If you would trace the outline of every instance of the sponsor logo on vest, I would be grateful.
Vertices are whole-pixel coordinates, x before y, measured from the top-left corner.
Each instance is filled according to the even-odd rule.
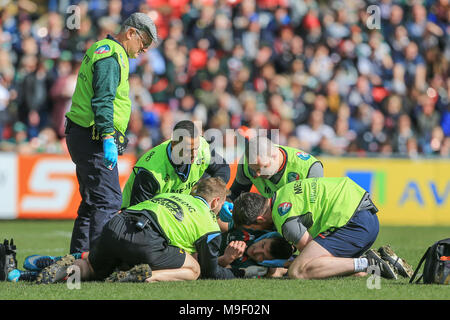
[[[145,160],[148,161],[150,160],[155,153],[155,151],[151,151],[146,157]]]
[[[292,204],[289,202],[282,202],[278,207],[278,212],[280,216],[282,216],[288,213],[292,207]]]
[[[297,157],[299,157],[301,159],[306,161],[307,160],[311,157],[311,155],[305,152],[301,151],[300,151],[296,153]]]
[[[299,181],[295,183],[294,186],[294,190],[295,194],[301,194],[302,192],[302,183],[303,182]]]
[[[316,202],[317,194],[317,178],[315,178],[313,182],[311,184],[310,199],[310,203],[314,203]]]
[[[102,54],[110,52],[111,49],[110,49],[109,45],[103,45],[96,49],[95,54]]]
[[[288,182],[290,182],[294,181],[299,180],[300,177],[298,173],[293,172],[289,172],[287,176],[288,180]]]
[[[175,218],[177,220],[181,222],[184,218],[184,215],[182,207],[174,201],[170,199],[166,198],[152,198],[151,201],[158,204],[163,206],[171,212]]]

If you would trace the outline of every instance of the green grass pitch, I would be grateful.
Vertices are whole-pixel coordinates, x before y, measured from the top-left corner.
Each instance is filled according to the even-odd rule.
[[[410,285],[406,279],[401,278],[397,281],[381,279],[380,289],[368,289],[367,278],[341,277],[323,280],[257,279],[223,280],[200,280],[188,282],[175,282],[146,284],[113,284],[97,282],[81,283],[81,289],[68,289],[67,284],[37,285],[26,283],[0,282],[0,300],[113,300],[117,299],[124,300],[254,300],[326,300],[330,299],[371,300],[397,299],[412,300],[419,299],[423,300],[450,299],[449,286],[429,285]],[[34,254],[62,255],[68,253],[73,221],[23,221],[0,221],[0,238],[14,238],[18,251],[18,261],[20,268],[26,256]],[[450,227],[396,227],[382,226],[374,248],[384,244],[390,244],[398,254],[415,267],[428,246],[436,241],[450,236]]]

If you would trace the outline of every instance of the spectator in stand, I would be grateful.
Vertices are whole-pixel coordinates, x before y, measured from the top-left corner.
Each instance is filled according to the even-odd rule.
[[[403,75],[404,79],[403,80],[407,87],[413,87],[421,90],[425,90],[425,83],[426,71],[425,62],[422,56],[419,52],[418,45],[414,42],[409,42],[407,46],[405,47],[403,56],[402,56],[396,61],[395,66],[399,75]]]
[[[37,136],[39,126],[46,123],[45,122],[47,115],[47,93],[48,95],[46,80],[47,73],[43,65],[36,56],[28,55],[23,57],[21,61],[23,69],[23,78],[18,87],[18,120],[30,127],[29,128],[28,132],[31,137]]]
[[[51,88],[49,93],[51,98],[53,101],[53,109],[51,113],[51,122],[59,138],[65,137],[64,129],[65,131],[64,124],[65,115],[69,110],[72,96],[75,90],[76,82],[80,65],[80,62],[71,59],[69,53],[69,56],[65,58],[62,57],[58,63],[58,77]]]
[[[392,137],[396,129],[399,124],[399,119],[405,110],[403,110],[403,105],[401,97],[398,95],[390,95],[386,100],[384,108],[382,108],[382,111],[385,116],[385,128],[388,134],[388,135]]]
[[[348,103],[350,107],[354,110],[362,104],[366,104],[372,106],[373,102],[373,97],[369,79],[365,76],[362,75],[358,77],[355,87],[351,89],[351,90],[347,98]]]
[[[6,140],[0,142],[0,149],[5,151],[12,152],[16,152],[20,154],[31,154],[33,151],[29,142],[27,130],[27,126],[20,122],[16,122],[13,126],[13,133],[12,137]]]
[[[435,103],[431,98],[426,95],[422,95],[420,98],[420,104],[416,110],[416,117],[418,132],[419,139],[418,141],[423,151],[427,148],[426,145],[430,142],[432,130],[439,125],[440,121],[440,115],[435,109]]]
[[[344,156],[349,146],[356,138],[355,132],[349,130],[348,120],[340,116],[336,121],[334,126],[335,134],[332,138],[322,140],[321,144],[321,148],[323,152],[336,156]]]
[[[371,153],[376,153],[381,151],[382,146],[388,141],[388,137],[384,126],[385,118],[381,111],[375,110],[372,114],[372,120],[369,129],[361,133],[358,137],[358,143],[360,148],[366,152]]]
[[[408,156],[408,141],[411,139],[415,139],[415,134],[413,130],[411,120],[408,114],[401,114],[398,119],[397,129],[393,136],[393,142],[394,152],[397,152],[400,156]]]
[[[313,106],[313,110],[317,110],[322,112],[323,113],[324,121],[325,124],[331,127],[333,126],[336,120],[336,114],[329,109],[328,102],[327,98],[323,95],[317,95],[314,100]]]
[[[422,150],[425,155],[439,155],[441,151],[441,149],[445,141],[445,137],[442,128],[439,126],[435,126],[432,130],[430,139],[422,142]]]
[[[310,152],[314,150],[314,148],[318,147],[323,138],[331,139],[335,135],[333,128],[329,126],[324,123],[324,115],[322,111],[318,110],[315,110],[310,113],[308,124],[299,125],[296,129],[296,134],[299,138],[302,144],[301,149]]]
[[[427,15],[425,7],[421,4],[417,3],[412,6],[412,21],[409,21],[406,25],[409,34],[411,39],[418,44],[420,44],[422,38],[426,30],[428,21],[426,15]]]

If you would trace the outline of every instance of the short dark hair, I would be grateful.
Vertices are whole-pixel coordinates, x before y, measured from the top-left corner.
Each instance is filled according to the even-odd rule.
[[[233,220],[236,227],[247,225],[255,224],[257,217],[262,215],[266,206],[267,199],[259,194],[250,192],[246,192],[241,194],[234,202],[233,215]]]
[[[199,135],[199,130],[196,125],[192,121],[188,120],[185,120],[178,122],[175,126],[173,130],[172,139],[172,141],[179,142],[184,138],[186,137],[193,138],[197,138]]]
[[[283,238],[279,237],[280,238],[273,238],[273,240],[271,243],[269,251],[270,255],[275,259],[287,259],[291,257],[293,253],[294,252],[293,247],[290,243]]]

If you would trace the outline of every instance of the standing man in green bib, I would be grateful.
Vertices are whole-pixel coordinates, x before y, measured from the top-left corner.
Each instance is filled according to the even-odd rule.
[[[318,279],[367,272],[371,267],[378,268],[382,277],[397,279],[397,267],[393,267],[370,248],[376,239],[379,231],[379,222],[376,214],[378,210],[372,202],[368,193],[348,177],[337,178],[310,178],[289,183],[282,187],[269,199],[255,193],[244,193],[236,199],[233,215],[235,226],[263,230],[269,230],[274,227],[283,237],[300,251],[300,255],[290,265],[288,273],[290,278],[305,279]],[[367,251],[366,256],[362,256]]]
[[[235,179],[231,188],[231,200],[236,199],[241,193],[250,191],[253,184],[262,196],[269,198],[280,188],[290,182],[307,178],[318,177],[323,177],[323,165],[317,158],[307,153],[297,149],[273,144],[271,140],[265,137],[256,137],[248,140],[245,154],[239,162]]]
[[[126,147],[125,132],[127,128],[131,112],[131,102],[129,98],[129,58],[136,58],[147,50],[150,45],[157,40],[156,28],[152,20],[146,15],[142,13],[133,13],[123,24],[119,33],[114,37],[110,35],[106,38],[95,43],[88,49],[83,59],[80,69],[70,111],[66,115],[67,119],[66,132],[68,149],[72,159],[75,164],[80,193],[82,198],[74,225],[70,248],[70,253],[89,251],[99,236],[104,225],[121,207],[122,198],[118,175],[117,163],[118,155],[122,153]]]

